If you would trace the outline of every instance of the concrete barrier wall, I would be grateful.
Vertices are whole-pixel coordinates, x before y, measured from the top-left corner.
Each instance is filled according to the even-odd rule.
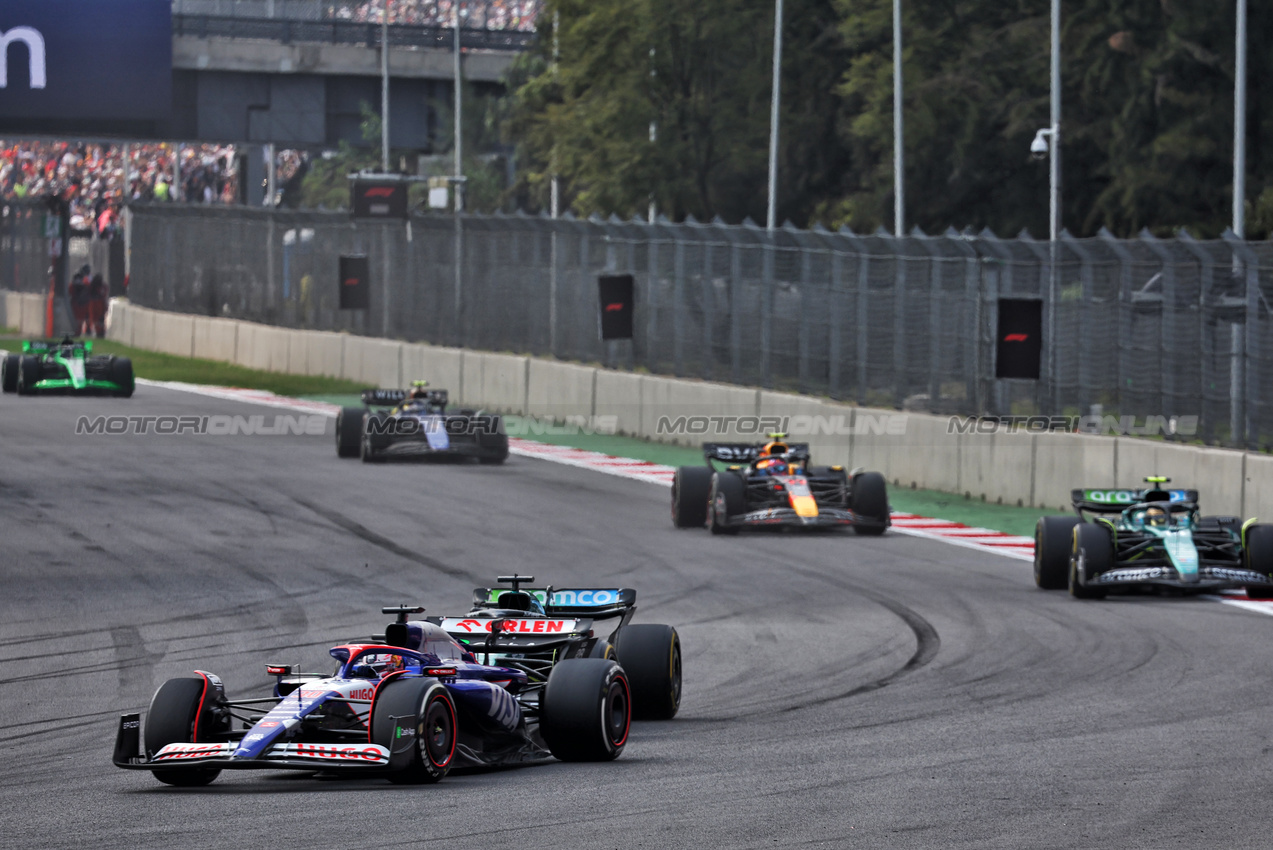
[[[563,422],[567,417],[593,417],[593,402],[597,369],[588,367],[535,358],[529,358],[526,415]]]
[[[432,346],[424,344],[403,343],[402,347],[401,362],[402,380],[404,385],[419,380],[429,381],[429,386],[447,390],[459,402],[461,391],[461,370],[462,350],[458,349]]]
[[[935,489],[1006,504],[1054,509],[1068,507],[1071,488],[1140,485],[1147,474],[1168,475],[1176,485],[1199,488],[1206,513],[1260,516],[1273,523],[1273,456],[1185,445],[1154,440],[1061,433],[989,432],[952,428],[948,417],[857,407],[809,397],[699,381],[634,374],[533,358],[469,351],[324,332],[290,330],[233,320],[164,313],[116,301],[111,304],[109,338],[140,348],[185,353],[271,371],[342,377],[370,386],[399,387],[419,378],[450,391],[454,400],[503,412],[563,420],[569,417],[607,417],[620,434],[695,446],[706,440],[745,442],[764,439],[759,430],[695,433],[688,426],[689,417],[777,417],[793,441],[809,442],[815,462],[882,471],[893,486]],[[0,320],[32,337],[43,334],[44,297],[3,293]],[[685,417],[679,434],[661,427]]]
[[[238,322],[234,320],[208,317],[194,317],[193,332],[193,357],[229,362],[234,362],[238,338]]]

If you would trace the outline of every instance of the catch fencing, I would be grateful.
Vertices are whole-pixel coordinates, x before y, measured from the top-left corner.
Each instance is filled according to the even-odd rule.
[[[1273,442],[1273,361],[1269,300],[1273,282],[1273,243],[1193,239],[1183,233],[1171,239],[1062,238],[1055,248],[1030,238],[1000,239],[990,233],[892,236],[738,225],[507,216],[414,215],[409,222],[355,222],[345,214],[165,205],[132,208],[128,214],[132,300],[142,306],[276,324],[526,354],[826,396],[871,406],[967,415],[1092,414],[1126,417],[1197,417],[1197,437],[1211,444],[1263,447]],[[994,376],[1000,298],[1037,299],[1043,303],[1044,351],[1041,380],[997,380]],[[602,342],[597,276],[625,273],[635,279],[635,339]],[[338,257],[364,253],[371,266],[371,309],[339,310]]]

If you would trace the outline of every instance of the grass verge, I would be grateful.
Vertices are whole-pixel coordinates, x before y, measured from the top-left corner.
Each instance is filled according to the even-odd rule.
[[[287,396],[306,396],[320,394],[355,394],[366,387],[358,383],[342,379],[318,376],[302,376],[250,369],[233,364],[161,353],[135,348],[108,340],[93,339],[93,352],[129,357],[132,361],[135,376],[146,379],[264,390]],[[13,349],[20,346],[21,339],[0,339],[0,348],[7,347]]]

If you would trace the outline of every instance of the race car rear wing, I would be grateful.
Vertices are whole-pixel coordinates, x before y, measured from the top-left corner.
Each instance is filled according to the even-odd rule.
[[[726,443],[703,443],[704,456],[709,466],[713,460],[733,464],[746,464],[756,460],[764,444]],[[788,449],[787,459],[797,461],[808,460],[810,455],[809,443],[787,443]]]
[[[79,340],[58,342],[51,340],[28,340],[23,342],[23,353],[39,354],[57,350],[63,347],[81,348],[87,353],[91,352],[92,342],[88,340]]]
[[[1129,506],[1145,501],[1147,494],[1154,492],[1157,488],[1126,489],[1072,489],[1072,504],[1075,511],[1102,514],[1120,513]],[[1171,503],[1197,503],[1200,493],[1195,489],[1172,489],[1158,492],[1166,492]]]
[[[364,405],[392,407],[403,403],[407,398],[409,394],[407,390],[399,389],[366,389],[361,392],[361,400]],[[448,403],[448,393],[446,389],[426,390],[423,400],[430,404],[444,406]]]
[[[531,594],[544,608],[548,616],[580,617],[585,616],[595,619],[601,619],[623,613],[635,607],[636,591],[630,588],[541,588],[521,587],[519,591]],[[474,608],[493,607],[497,605],[500,595],[508,591],[508,587],[474,588],[473,599]]]

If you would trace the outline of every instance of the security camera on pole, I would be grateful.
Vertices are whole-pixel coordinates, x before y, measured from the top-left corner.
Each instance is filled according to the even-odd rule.
[[[1050,156],[1049,205],[1049,246],[1050,250],[1047,331],[1047,350],[1048,378],[1051,385],[1051,404],[1055,411],[1059,406],[1055,336],[1055,310],[1058,282],[1058,243],[1061,227],[1060,195],[1061,191],[1060,164],[1061,114],[1060,61],[1060,0],[1051,0],[1051,13],[1050,126],[1038,130],[1030,148],[1031,157],[1038,160]]]

